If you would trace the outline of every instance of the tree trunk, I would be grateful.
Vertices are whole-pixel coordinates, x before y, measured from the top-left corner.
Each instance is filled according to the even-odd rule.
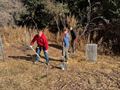
[[[92,8],[90,0],[88,0],[89,5],[88,14],[87,13],[88,17],[87,15],[88,24],[90,22],[91,18],[91,8]]]
[[[87,43],[91,43],[91,39],[90,41],[91,37],[90,39],[91,36],[91,33],[88,34]]]
[[[66,27],[65,18],[63,17],[64,18],[60,17],[60,19],[62,23],[63,27]]]
[[[55,20],[57,27],[58,31],[57,32],[57,40],[56,38],[58,44],[59,42],[60,31],[59,24],[57,18],[55,18]]]
[[[88,0],[89,6],[87,17],[88,22],[87,20],[87,25],[88,27],[91,19],[91,4],[90,0]],[[89,32],[88,37],[88,41],[86,42],[90,43],[90,37],[91,33],[90,35],[91,32]]]

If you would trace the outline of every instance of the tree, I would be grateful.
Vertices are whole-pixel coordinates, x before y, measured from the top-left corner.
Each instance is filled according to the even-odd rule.
[[[109,1],[104,1],[103,4],[103,8],[104,16],[109,19],[115,18],[119,18],[120,16],[120,1],[118,0],[107,0]]]
[[[69,9],[67,8],[67,4],[59,3],[60,2],[55,2],[48,0],[47,0],[43,2],[45,6],[46,11],[51,14],[53,15],[53,19],[56,23],[58,31],[57,36],[57,42],[59,38],[59,34],[61,30],[60,31],[59,22],[60,20],[62,23],[62,17],[64,17],[66,13],[69,13]],[[64,22],[63,25],[64,27]]]
[[[41,28],[46,26],[49,25],[49,21],[51,20],[52,16],[48,13],[46,12],[44,7],[45,7],[44,3],[42,2],[45,0],[25,0],[23,1],[24,3],[26,8],[26,12],[21,15],[21,21],[23,22],[23,26],[24,25],[34,28],[33,27],[37,28]]]

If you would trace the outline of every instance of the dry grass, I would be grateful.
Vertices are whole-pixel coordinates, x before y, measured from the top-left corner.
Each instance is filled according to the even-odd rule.
[[[3,33],[5,42],[9,43],[9,48],[6,44],[5,49],[6,58],[5,62],[0,61],[0,90],[120,90],[120,57],[115,56],[111,56],[99,55],[98,58],[97,62],[94,62],[86,61],[85,56],[83,51],[78,51],[77,54],[71,56],[68,62],[67,66],[67,70],[63,71],[62,70],[57,68],[57,66],[61,63],[59,59],[55,60],[57,59],[52,58],[49,63],[54,67],[49,66],[48,68],[48,72],[46,72],[47,68],[46,67],[43,63],[33,64],[32,62],[34,58],[30,56],[34,54],[32,50],[30,50],[23,46],[23,44],[19,44],[25,42],[24,36],[26,28],[22,29],[19,28],[15,29],[9,28],[8,32],[4,27],[5,31],[1,33]],[[49,47],[49,54],[50,56],[59,57],[61,56],[61,50],[54,47]],[[44,57],[40,59],[44,61]],[[11,39],[13,40],[10,44]],[[47,34],[48,36],[51,34]],[[25,39],[27,40],[29,40],[30,39]],[[53,43],[56,45],[58,44]],[[9,40],[6,39],[10,38],[9,39]],[[12,42],[16,42],[16,43],[14,43]],[[21,42],[19,43],[17,43],[17,42]],[[44,32],[47,33],[49,32]]]
[[[71,58],[68,63],[68,67],[66,71],[63,71],[56,68],[49,68],[48,74],[46,74],[46,68],[44,64],[38,63],[37,65],[31,64],[33,63],[29,61],[15,60],[16,59],[7,60],[4,62],[0,62],[0,90],[90,90],[88,89],[96,90],[100,89],[101,90],[107,90],[105,89],[112,90],[119,90],[120,88],[120,58],[114,57],[114,58],[106,56],[100,56],[98,57],[98,61],[95,63],[86,61],[84,58],[85,57],[76,56],[76,58],[74,57]],[[52,62],[51,60],[51,64],[57,66],[56,62]],[[83,56],[83,53],[79,52],[79,55]]]
[[[76,16],[68,16],[67,19],[67,24],[71,27],[76,27],[76,26],[78,22],[75,17]]]
[[[3,27],[5,28],[0,28],[0,32],[3,39],[4,43],[5,46],[9,46],[10,44],[14,44],[18,43],[27,44],[25,45],[29,44],[34,35],[37,33],[36,30],[29,29],[25,27],[13,27],[15,28],[11,27]]]
[[[32,39],[33,38],[36,33],[37,35],[37,31],[34,29],[29,29],[25,27],[16,27],[14,28],[10,26],[8,27],[0,28],[0,36],[1,34],[5,45],[9,46],[9,44],[16,43],[18,43],[29,44]],[[50,30],[46,28],[45,27],[44,32],[46,35],[49,41],[54,41],[55,43],[56,39],[56,36],[48,31]]]
[[[30,36],[26,28],[20,28],[22,27],[16,28],[8,27],[4,27],[3,29],[2,27],[0,31],[3,38],[4,44],[8,46],[10,45],[8,44],[17,43],[21,43],[19,42],[23,43],[26,43],[30,41]]]
[[[47,28],[45,28],[44,31],[45,35],[46,35],[48,40],[52,42],[56,42],[56,37],[58,37],[54,34],[48,31],[50,30]]]

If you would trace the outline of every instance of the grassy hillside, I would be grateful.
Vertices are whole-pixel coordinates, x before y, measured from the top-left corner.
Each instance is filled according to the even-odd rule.
[[[56,48],[60,46],[59,45],[53,42],[49,42],[49,50],[50,62],[50,66],[47,68],[45,64],[40,62],[37,64],[33,64],[33,60],[35,59],[34,54],[34,52],[30,49],[29,49],[27,45],[29,45],[30,39],[24,38],[29,36],[25,32],[21,32],[22,30],[26,31],[26,29],[20,28],[13,29],[9,27],[10,28],[4,28],[4,32],[0,32],[5,36],[3,38],[5,46],[4,48],[5,50],[5,61],[4,63],[1,59],[0,64],[0,90],[120,90],[120,57],[116,56],[112,56],[98,55],[98,59],[97,62],[90,62],[85,59],[85,56],[84,51],[77,51],[77,53],[71,56],[68,62],[67,66],[67,70],[63,71],[59,68],[58,67],[61,63],[61,56],[62,48]],[[42,51],[41,56],[42,56],[41,61],[45,62],[44,56]],[[27,43],[23,42],[27,41]]]

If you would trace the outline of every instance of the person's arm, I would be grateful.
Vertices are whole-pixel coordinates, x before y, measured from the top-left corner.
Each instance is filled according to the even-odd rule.
[[[36,40],[37,36],[38,35],[35,35],[30,44],[32,46]]]
[[[47,53],[48,50],[48,41],[45,35],[44,38],[44,46]]]

